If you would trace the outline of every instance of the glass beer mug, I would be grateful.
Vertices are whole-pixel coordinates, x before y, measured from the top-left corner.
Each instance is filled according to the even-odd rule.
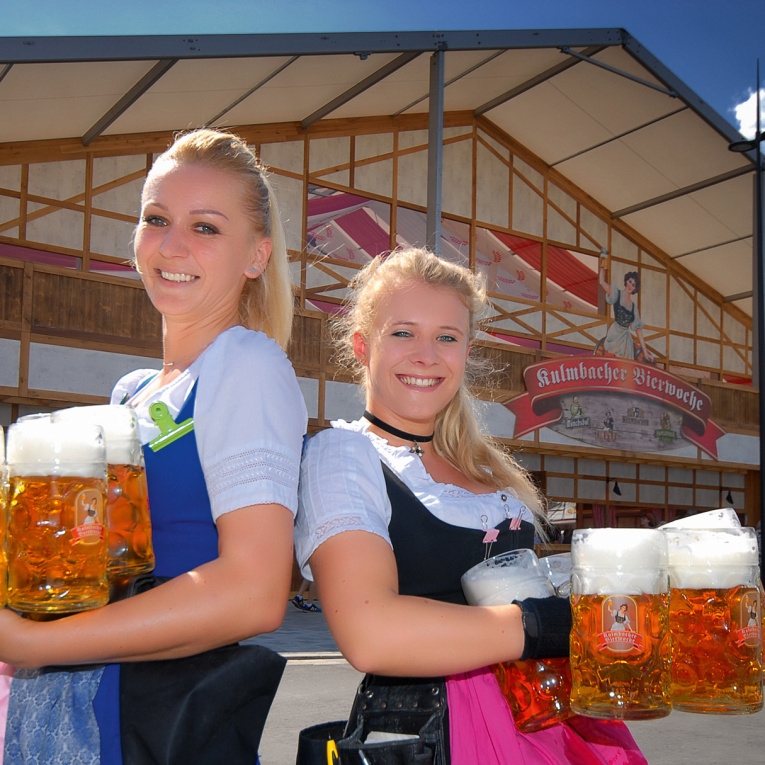
[[[118,405],[96,405],[71,408],[54,412],[51,416],[53,422],[99,425],[103,429],[106,441],[106,456],[108,467],[108,496],[106,508],[106,523],[109,545],[108,577],[112,580],[133,577],[153,570],[155,562],[152,540],[148,493],[143,455],[135,412],[131,407]]]
[[[63,613],[81,611],[105,605],[110,597],[106,574],[107,548],[104,515],[107,482],[105,445],[102,429],[93,426],[81,427],[52,423],[47,417],[11,424],[7,437],[7,461],[9,476],[9,505],[7,539],[8,569],[8,605],[19,611],[31,613]]]
[[[8,492],[7,469],[5,462],[5,441],[3,429],[4,428],[0,427],[0,609],[6,605],[7,597],[7,564],[5,548],[6,546],[6,534],[8,503]]]
[[[517,727],[522,733],[540,730],[570,717],[569,699],[571,680],[568,657],[498,663],[491,668],[510,707]],[[461,579],[463,590],[469,604],[483,606],[504,605],[530,597],[541,598],[555,595],[554,587],[543,571],[534,552],[528,549],[520,549],[496,556],[480,563],[467,571]]]
[[[573,623],[571,636],[572,708],[577,713],[603,719],[637,720],[664,717],[670,713],[669,678],[670,643],[668,625],[669,588],[666,541],[659,529],[629,529],[599,528],[574,531],[572,542],[572,609]]]
[[[670,598],[670,631],[672,636],[671,689],[673,707],[686,712],[729,714],[743,714],[756,712],[763,708],[762,663],[762,625],[757,542],[754,528],[719,528],[709,529],[672,527],[662,531],[667,537],[671,591]]]

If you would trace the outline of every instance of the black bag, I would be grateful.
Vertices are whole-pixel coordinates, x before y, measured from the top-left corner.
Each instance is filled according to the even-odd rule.
[[[231,645],[185,658],[120,664],[120,705],[122,752],[125,765],[187,765],[254,764],[267,715],[277,691],[287,660],[266,647],[257,645]],[[143,577],[130,588],[129,596],[165,581],[157,577]]]
[[[450,760],[446,690],[443,678],[390,678],[368,675],[359,686],[349,721],[342,732],[342,723],[328,723],[303,730],[300,735],[296,765],[420,765],[448,765]],[[364,743],[370,731],[415,735],[413,738],[375,743]],[[332,739],[339,755],[333,759],[327,759],[327,743]]]

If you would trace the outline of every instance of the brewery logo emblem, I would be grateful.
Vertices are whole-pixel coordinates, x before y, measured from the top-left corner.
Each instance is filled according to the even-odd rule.
[[[755,588],[745,592],[741,598],[739,605],[738,623],[735,630],[734,639],[737,647],[747,646],[756,647],[762,643],[762,627],[761,606],[759,593]]]
[[[590,428],[590,417],[586,416],[584,409],[579,400],[578,396],[574,396],[569,408],[569,416],[565,418],[565,427],[567,430],[579,428]]]
[[[103,494],[95,488],[88,488],[80,491],[75,500],[75,517],[76,525],[72,530],[72,534],[76,542],[81,542],[85,544],[92,544],[102,541],[105,537],[105,531],[102,521],[103,515]]]
[[[612,442],[617,440],[617,434],[615,431],[615,422],[611,410],[607,410],[602,420],[602,428],[596,430],[596,438],[605,442]]]
[[[627,409],[627,414],[622,416],[622,423],[624,424],[642,426],[647,426],[651,423],[645,416],[644,410],[637,406],[632,406]],[[662,413],[662,418],[664,417],[666,413]]]
[[[604,630],[598,634],[598,650],[616,653],[627,653],[634,650],[642,651],[645,646],[645,639],[637,630],[637,621],[638,609],[635,600],[628,596],[611,596],[604,599],[602,606],[602,623]]]

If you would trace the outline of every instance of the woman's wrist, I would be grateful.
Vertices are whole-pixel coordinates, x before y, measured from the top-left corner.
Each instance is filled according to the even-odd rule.
[[[568,599],[553,597],[544,598],[529,598],[522,601],[514,601],[521,609],[524,634],[524,649],[520,660],[564,657],[569,655],[569,642],[572,623],[571,609]]]

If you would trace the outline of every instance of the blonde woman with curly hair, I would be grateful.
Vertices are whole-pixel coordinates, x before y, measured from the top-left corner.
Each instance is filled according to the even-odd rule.
[[[308,442],[303,459],[295,540],[298,562],[317,584],[326,619],[339,648],[354,667],[366,673],[343,736],[337,731],[340,762],[402,762],[464,765],[514,763],[645,763],[624,725],[579,720],[530,734],[519,733],[489,665],[524,658],[567,656],[571,618],[569,603],[559,598],[529,599],[509,606],[468,607],[460,585],[461,575],[488,555],[533,546],[535,526],[542,513],[542,500],[527,474],[503,448],[480,432],[469,387],[474,364],[470,353],[480,319],[487,306],[484,286],[477,276],[422,249],[407,249],[374,259],[353,282],[347,311],[336,328],[342,355],[357,373],[367,401],[364,416],[355,422],[338,421]],[[308,763],[308,740],[323,734],[309,729],[302,734],[297,763]],[[395,748],[398,759],[376,759],[381,747]]]

